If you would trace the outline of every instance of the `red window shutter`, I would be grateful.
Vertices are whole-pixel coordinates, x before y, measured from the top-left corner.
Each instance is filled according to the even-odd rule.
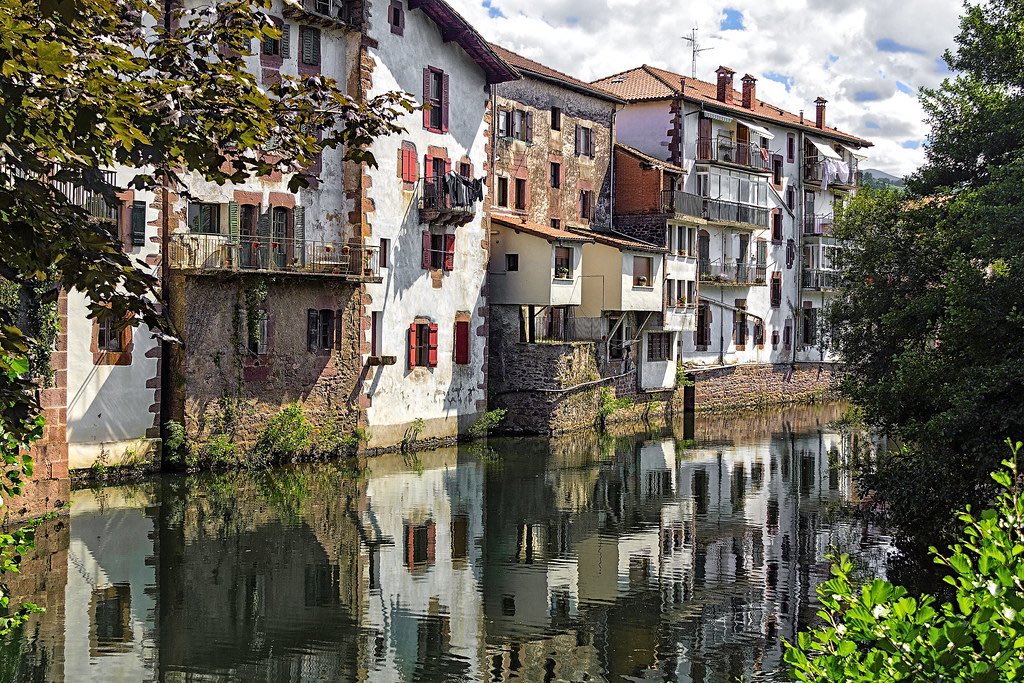
[[[526,142],[533,143],[533,138],[534,115],[532,111],[526,113]]]
[[[449,128],[449,74],[443,74],[442,79],[443,84],[442,99],[442,132],[447,132]]]
[[[429,231],[422,231],[422,268],[426,270],[430,270],[431,258],[431,236]]]
[[[423,104],[426,105],[430,102],[430,90],[431,72],[429,68],[423,68]],[[423,113],[423,124],[425,128],[430,128],[430,111],[424,106]]]
[[[452,271],[454,267],[455,248],[456,238],[456,234],[445,234],[445,249],[444,270],[448,271]]]
[[[430,324],[429,327],[428,350],[428,365],[431,367],[436,367],[438,363],[438,324]]]
[[[417,366],[417,352],[416,354],[417,346],[416,342],[417,334],[417,325],[414,323],[410,325],[408,336],[409,367],[413,368]]]
[[[446,174],[451,172],[452,168],[452,163],[450,159],[446,159],[445,162],[445,170]]]
[[[455,364],[465,365],[469,363],[470,354],[469,343],[469,337],[470,325],[469,321],[457,321],[455,325]]]
[[[433,176],[433,157],[429,155],[425,155],[424,178],[428,178]]]

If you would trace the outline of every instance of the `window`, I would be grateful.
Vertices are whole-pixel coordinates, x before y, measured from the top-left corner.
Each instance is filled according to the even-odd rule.
[[[580,193],[579,210],[581,219],[589,221],[593,219],[593,204],[592,191],[586,190],[581,190]]]
[[[783,338],[784,348],[788,350],[791,348],[792,340],[792,320],[787,320],[784,327],[783,334]]]
[[[786,197],[786,201],[787,207],[791,210],[795,210],[796,192],[795,187],[791,186],[787,187]]]
[[[765,341],[765,330],[763,322],[760,320],[755,320],[754,324],[753,341],[754,345],[760,348],[763,348]]]
[[[132,247],[140,247],[145,245],[146,213],[146,202],[142,201],[134,201],[131,206],[130,222],[131,240]]]
[[[472,178],[472,167],[470,163],[466,162],[460,162],[459,167],[459,174],[464,178]]]
[[[435,557],[436,528],[433,520],[428,520],[425,524],[417,525],[404,524],[405,538],[405,556],[407,569],[412,569],[433,564]],[[421,638],[421,641],[430,641],[429,636]],[[441,638],[437,636],[437,641],[440,642]]]
[[[558,218],[552,218],[551,217],[550,222],[551,227],[556,229],[560,229],[561,225],[561,220]]]
[[[390,247],[390,239],[386,238],[382,238],[380,241],[379,254],[379,267],[382,269],[388,268]]]
[[[401,0],[392,0],[389,8],[388,15],[391,33],[395,34],[400,36],[404,34],[404,9]]]
[[[777,348],[780,342],[779,330],[773,330],[771,334],[771,344],[773,348]]]
[[[409,357],[410,367],[437,367],[438,325],[430,323],[413,323],[409,330]]]
[[[383,315],[383,311],[376,311],[371,313],[371,356],[379,356],[383,355],[382,346],[382,337]]]
[[[556,189],[561,187],[561,164],[556,162],[550,162],[550,183],[551,187]]]
[[[422,266],[424,270],[437,270],[452,271],[454,267],[455,247],[456,235],[448,233],[432,233],[425,231],[422,234],[423,245]]]
[[[309,352],[314,353],[333,350],[335,346],[336,333],[335,328],[336,324],[335,311],[328,309],[307,309],[307,344]]]
[[[522,178],[515,178],[515,208],[518,210],[527,210],[528,197],[527,180]]]
[[[576,125],[576,156],[587,156],[593,158],[595,155],[595,150],[593,130],[587,127]]]
[[[509,195],[508,178],[502,177],[498,177],[497,182],[497,204],[501,207],[509,207]]]
[[[647,362],[653,362],[666,361],[671,360],[672,333],[662,332],[664,333],[647,333]]]
[[[609,339],[608,344],[609,357],[614,360],[620,360],[625,357],[631,336],[628,313],[627,316],[621,319],[621,323],[616,319],[610,319],[610,324],[615,330]]]
[[[448,87],[449,77],[441,70],[432,67],[428,67],[423,70],[424,103],[430,106],[424,109],[424,127],[433,132],[448,132],[448,112],[449,108],[448,95]]]
[[[408,185],[416,183],[418,179],[418,162],[416,146],[411,142],[407,141],[403,141],[400,150],[400,154],[399,173],[404,183]],[[407,186],[406,189],[412,189]]]
[[[746,345],[748,329],[747,328],[747,314],[742,310],[733,311],[734,321],[734,339],[736,347],[743,347]]]
[[[701,350],[705,350],[710,346],[711,332],[711,325],[712,319],[709,305],[706,303],[700,303],[697,308],[696,323],[696,328],[694,334],[694,340],[695,346]]]
[[[189,225],[192,232],[204,234],[220,234],[220,204],[195,203],[191,203],[188,208],[189,218]]]
[[[646,287],[653,286],[652,271],[653,273],[653,257],[633,256],[633,283],[634,287]]]
[[[783,182],[783,159],[781,155],[776,154],[772,156],[772,162],[773,184],[780,187]]]
[[[794,164],[796,155],[796,138],[794,133],[788,133],[787,136],[787,161]]]
[[[782,296],[782,273],[777,271],[772,273],[770,287],[770,306],[773,308],[777,308],[781,306]]]
[[[268,321],[266,311],[258,310],[254,312],[256,319],[252,325],[249,325],[246,318],[241,321],[243,325],[244,337],[246,339],[245,350],[249,353],[255,355],[265,355],[268,351]]]
[[[288,208],[284,207],[274,207],[272,213],[272,233],[274,240],[286,240],[289,236],[289,224],[290,212]]]
[[[555,279],[572,279],[572,272],[573,251],[571,247],[557,246],[554,251],[555,275]]]
[[[802,340],[804,345],[811,346],[817,344],[817,309],[805,307],[803,311],[803,336]]]
[[[97,332],[97,347],[99,352],[116,353],[124,352],[124,341],[122,335],[122,330],[118,330],[114,320],[108,319],[97,320],[98,331]]]
[[[462,365],[467,365],[470,361],[470,322],[467,320],[459,320],[455,322],[454,339],[455,339],[454,360],[455,364]]]
[[[506,272],[517,272],[519,269],[519,254],[510,254],[505,255]]]
[[[499,137],[506,138],[513,138],[512,115],[512,111],[505,109],[500,109],[498,112],[498,127]]]
[[[304,26],[300,26],[301,58],[301,64],[309,66],[320,66],[320,30],[315,28]]]
[[[687,255],[692,256],[695,248],[696,233],[696,229],[681,225],[677,225],[669,224],[668,231],[668,244],[671,251],[681,256]]]
[[[551,107],[550,113],[551,115],[551,122],[550,126],[551,130],[556,131],[561,131],[561,125],[562,113],[560,107]]]
[[[264,37],[263,39],[262,54],[268,56],[283,57],[283,47],[282,43],[286,33],[282,27],[282,38],[276,38]]]

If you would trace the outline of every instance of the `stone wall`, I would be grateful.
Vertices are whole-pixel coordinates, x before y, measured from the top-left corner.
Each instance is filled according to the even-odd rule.
[[[695,382],[695,407],[697,412],[732,410],[811,402],[824,399],[829,395],[834,371],[833,364],[802,364],[776,364],[742,365],[691,371],[689,375]]]
[[[172,349],[172,418],[182,422],[191,437],[201,443],[217,433],[230,433],[238,447],[248,447],[257,439],[269,419],[290,403],[299,402],[314,427],[335,423],[347,434],[363,424],[357,398],[364,371],[358,343],[361,335],[360,296],[357,285],[333,278],[295,275],[263,278],[250,273],[232,276],[176,276],[172,282],[172,316],[184,342]],[[334,351],[313,353],[307,347],[307,309],[340,311],[341,327]],[[267,322],[266,354],[254,355],[239,346],[248,329],[244,321],[250,312],[245,292],[266,285],[266,298],[254,308],[265,311]]]

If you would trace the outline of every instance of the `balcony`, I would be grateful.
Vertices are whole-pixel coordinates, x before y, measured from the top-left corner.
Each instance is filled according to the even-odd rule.
[[[839,279],[839,272],[834,270],[804,269],[802,273],[801,285],[803,289],[826,291],[830,291],[838,289]]]
[[[117,221],[120,204],[111,205],[100,194],[68,181],[62,181],[52,180],[52,187],[66,196],[70,203],[84,209],[94,217],[106,221]],[[114,172],[101,170],[102,182],[112,187],[115,185],[116,177]],[[56,174],[60,174],[59,168]]]
[[[804,215],[804,223],[803,234],[807,236],[831,236],[834,223],[834,216],[831,214],[822,214],[820,215]]]
[[[766,266],[738,261],[712,261],[701,259],[699,270],[699,279],[701,283],[740,286],[762,286],[766,284]]]
[[[838,176],[829,181],[829,186],[851,189],[859,188],[860,182],[860,173],[858,169],[858,161],[855,157],[847,156],[842,160],[847,166],[846,173],[840,172]],[[822,164],[824,157],[814,154],[805,154],[803,168],[805,182],[822,183],[824,172]]]
[[[712,221],[720,221],[747,225],[752,229],[758,227],[765,228],[769,226],[770,209],[729,201],[709,198],[673,190],[663,190],[662,195],[662,210]]]
[[[368,282],[380,282],[379,262],[376,246],[241,235],[237,242],[222,234],[185,233],[171,235],[168,255],[170,266],[174,270],[203,273],[226,272],[247,272],[271,274],[288,274],[330,276]]]
[[[716,138],[698,138],[696,145],[696,157],[697,163],[706,162],[722,163],[741,167],[763,173],[771,173],[771,153],[766,149],[752,143],[739,143],[726,136],[720,136]]]
[[[420,223],[461,226],[470,222],[476,214],[476,204],[478,196],[473,188],[474,181],[454,173],[441,176],[430,176],[421,179],[421,193],[419,201]]]
[[[285,0],[283,7],[283,13],[285,17],[297,20],[305,24],[314,25],[322,28],[352,30],[362,24],[363,4],[360,0]]]
[[[665,213],[672,213],[700,218],[704,218],[704,198],[697,195],[671,189],[662,191],[662,211]]]

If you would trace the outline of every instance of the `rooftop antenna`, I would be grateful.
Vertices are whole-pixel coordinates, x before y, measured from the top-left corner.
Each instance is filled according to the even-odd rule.
[[[700,47],[697,36],[698,28],[692,28],[689,36],[683,36],[683,39],[691,44],[692,58],[692,70],[691,77],[696,79],[697,75],[697,54],[714,49],[709,47]]]

